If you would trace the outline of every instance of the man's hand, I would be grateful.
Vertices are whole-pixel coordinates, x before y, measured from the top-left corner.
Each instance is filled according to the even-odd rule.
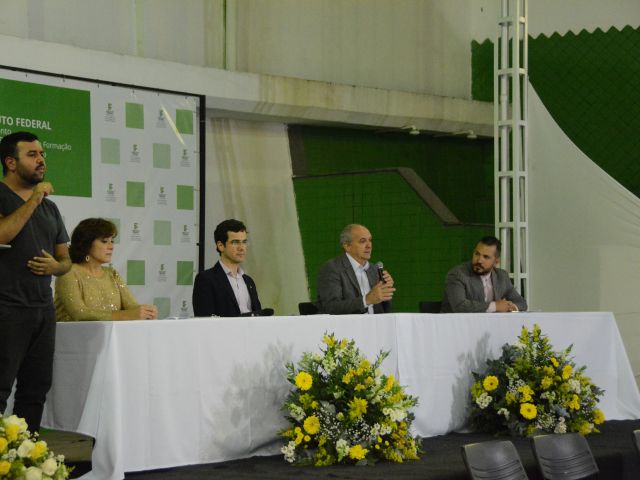
[[[496,312],[517,312],[518,310],[517,306],[510,301],[503,299],[495,301],[496,307]]]
[[[390,285],[388,280],[387,283],[378,282],[369,292],[366,296],[365,299],[367,305],[374,305],[378,304],[382,302],[391,300],[396,289],[393,286],[393,281],[389,275]]]
[[[383,271],[383,278],[386,285],[389,286],[393,287],[394,283],[393,279],[387,271],[385,271],[387,270]]]
[[[27,262],[27,267],[35,275],[43,276],[56,275],[62,268],[59,262],[49,253],[43,249],[42,251],[43,257],[33,257],[33,259]]]
[[[43,198],[54,192],[52,184],[48,182],[39,182],[35,187],[31,196],[29,200],[33,200],[39,205],[42,201]]]

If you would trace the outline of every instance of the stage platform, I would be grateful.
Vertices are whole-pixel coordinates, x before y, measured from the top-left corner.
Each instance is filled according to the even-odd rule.
[[[471,433],[467,434],[451,434],[423,439],[423,454],[421,460],[402,464],[379,463],[372,467],[337,466],[320,468],[289,466],[281,456],[253,457],[247,459],[127,474],[125,480],[188,480],[215,479],[235,480],[256,479],[352,479],[356,480],[387,479],[463,480],[468,478],[460,452],[461,445],[495,439],[491,435]],[[634,449],[631,436],[632,431],[640,428],[640,420],[609,421],[604,424],[600,434],[589,435],[587,439],[600,469],[599,480],[636,480],[640,478],[640,457]],[[541,479],[534,460],[529,438],[500,437],[514,441],[530,479],[534,480]],[[73,477],[76,478],[91,468],[89,462],[78,462]]]

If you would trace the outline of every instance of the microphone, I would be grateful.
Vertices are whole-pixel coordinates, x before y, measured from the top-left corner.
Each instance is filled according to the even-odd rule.
[[[375,264],[377,271],[378,278],[382,283],[386,283],[386,282],[383,275],[383,270],[384,266],[382,262],[380,261]]]

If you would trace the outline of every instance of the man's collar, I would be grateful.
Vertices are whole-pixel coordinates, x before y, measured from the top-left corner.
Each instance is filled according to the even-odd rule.
[[[345,254],[350,263],[352,267],[356,270],[359,268],[364,269],[362,270],[366,271],[369,269],[370,265],[368,261],[367,262],[366,260],[364,265],[359,264],[348,252],[345,252]]]
[[[232,274],[232,272],[222,261],[218,261],[218,262],[224,271],[226,275],[228,275]],[[245,274],[245,273],[241,267],[239,265],[237,274],[241,276]]]

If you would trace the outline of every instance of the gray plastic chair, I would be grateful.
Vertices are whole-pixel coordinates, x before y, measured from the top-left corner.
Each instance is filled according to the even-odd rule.
[[[534,453],[543,478],[547,480],[578,480],[590,478],[597,478],[599,471],[589,446],[585,437],[578,433],[568,433],[566,434],[557,434],[541,435],[533,437],[532,441]]]
[[[528,480],[527,476],[515,447],[511,441],[504,440],[486,442],[469,444],[462,447],[462,456],[469,475],[472,480]]]
[[[632,432],[633,439],[636,450],[640,456],[640,430],[636,430]]]

